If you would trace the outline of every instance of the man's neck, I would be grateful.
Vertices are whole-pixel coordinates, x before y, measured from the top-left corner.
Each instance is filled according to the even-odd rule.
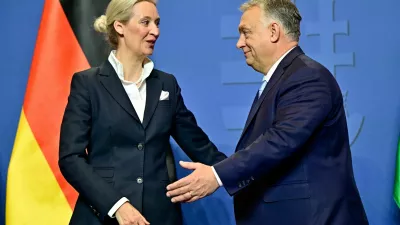
[[[263,71],[263,74],[266,75],[273,65],[285,54],[290,50],[299,44],[297,43],[299,42],[292,42],[288,43],[283,44],[285,45],[279,46],[278,46],[276,51],[271,58],[271,61],[267,63],[265,64],[267,64]]]
[[[275,53],[273,57],[273,64],[272,62],[271,66],[277,61],[285,54],[290,50],[299,44],[297,43],[299,42],[290,42],[278,47],[276,52]]]

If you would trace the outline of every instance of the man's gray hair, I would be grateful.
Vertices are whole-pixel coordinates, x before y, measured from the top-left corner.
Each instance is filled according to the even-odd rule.
[[[299,41],[300,33],[300,23],[302,18],[295,4],[288,0],[249,0],[249,1],[241,5],[240,10],[245,11],[252,7],[257,6],[263,11],[266,21],[269,21],[269,19],[274,19],[282,25],[286,35],[294,41]]]

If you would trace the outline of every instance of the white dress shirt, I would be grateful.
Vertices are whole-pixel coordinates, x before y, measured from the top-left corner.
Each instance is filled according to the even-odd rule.
[[[266,81],[268,82],[272,76],[278,66],[283,59],[290,51],[296,47],[296,46],[289,50],[284,54],[272,65],[270,69],[267,73],[267,74],[263,76],[263,80],[261,81]],[[212,169],[219,185],[219,186],[223,186],[223,184],[220,179],[217,173],[214,168],[213,166]],[[260,95],[261,97],[261,94]]]
[[[143,122],[144,113],[146,102],[146,80],[149,76],[154,68],[154,63],[147,57],[146,62],[143,67],[142,73],[139,79],[134,82],[128,81],[124,79],[123,66],[115,56],[115,50],[112,50],[108,58],[109,61],[116,72],[135,110],[141,122]],[[125,202],[130,201],[125,197],[123,197],[112,207],[108,213],[109,216],[113,218],[115,217],[115,213]]]

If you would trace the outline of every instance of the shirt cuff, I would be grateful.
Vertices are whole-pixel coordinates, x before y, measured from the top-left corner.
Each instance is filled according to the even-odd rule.
[[[215,176],[220,187],[224,185],[223,184],[218,175],[216,171],[213,166],[211,167]]]
[[[108,213],[108,216],[112,218],[115,218],[115,214],[116,212],[124,203],[130,201],[125,197],[122,198],[112,207]]]

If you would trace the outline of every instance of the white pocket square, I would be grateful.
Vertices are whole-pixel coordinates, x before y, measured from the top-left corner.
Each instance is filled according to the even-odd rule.
[[[167,91],[161,91],[161,94],[159,100],[161,101],[165,100],[169,100],[169,92]]]

